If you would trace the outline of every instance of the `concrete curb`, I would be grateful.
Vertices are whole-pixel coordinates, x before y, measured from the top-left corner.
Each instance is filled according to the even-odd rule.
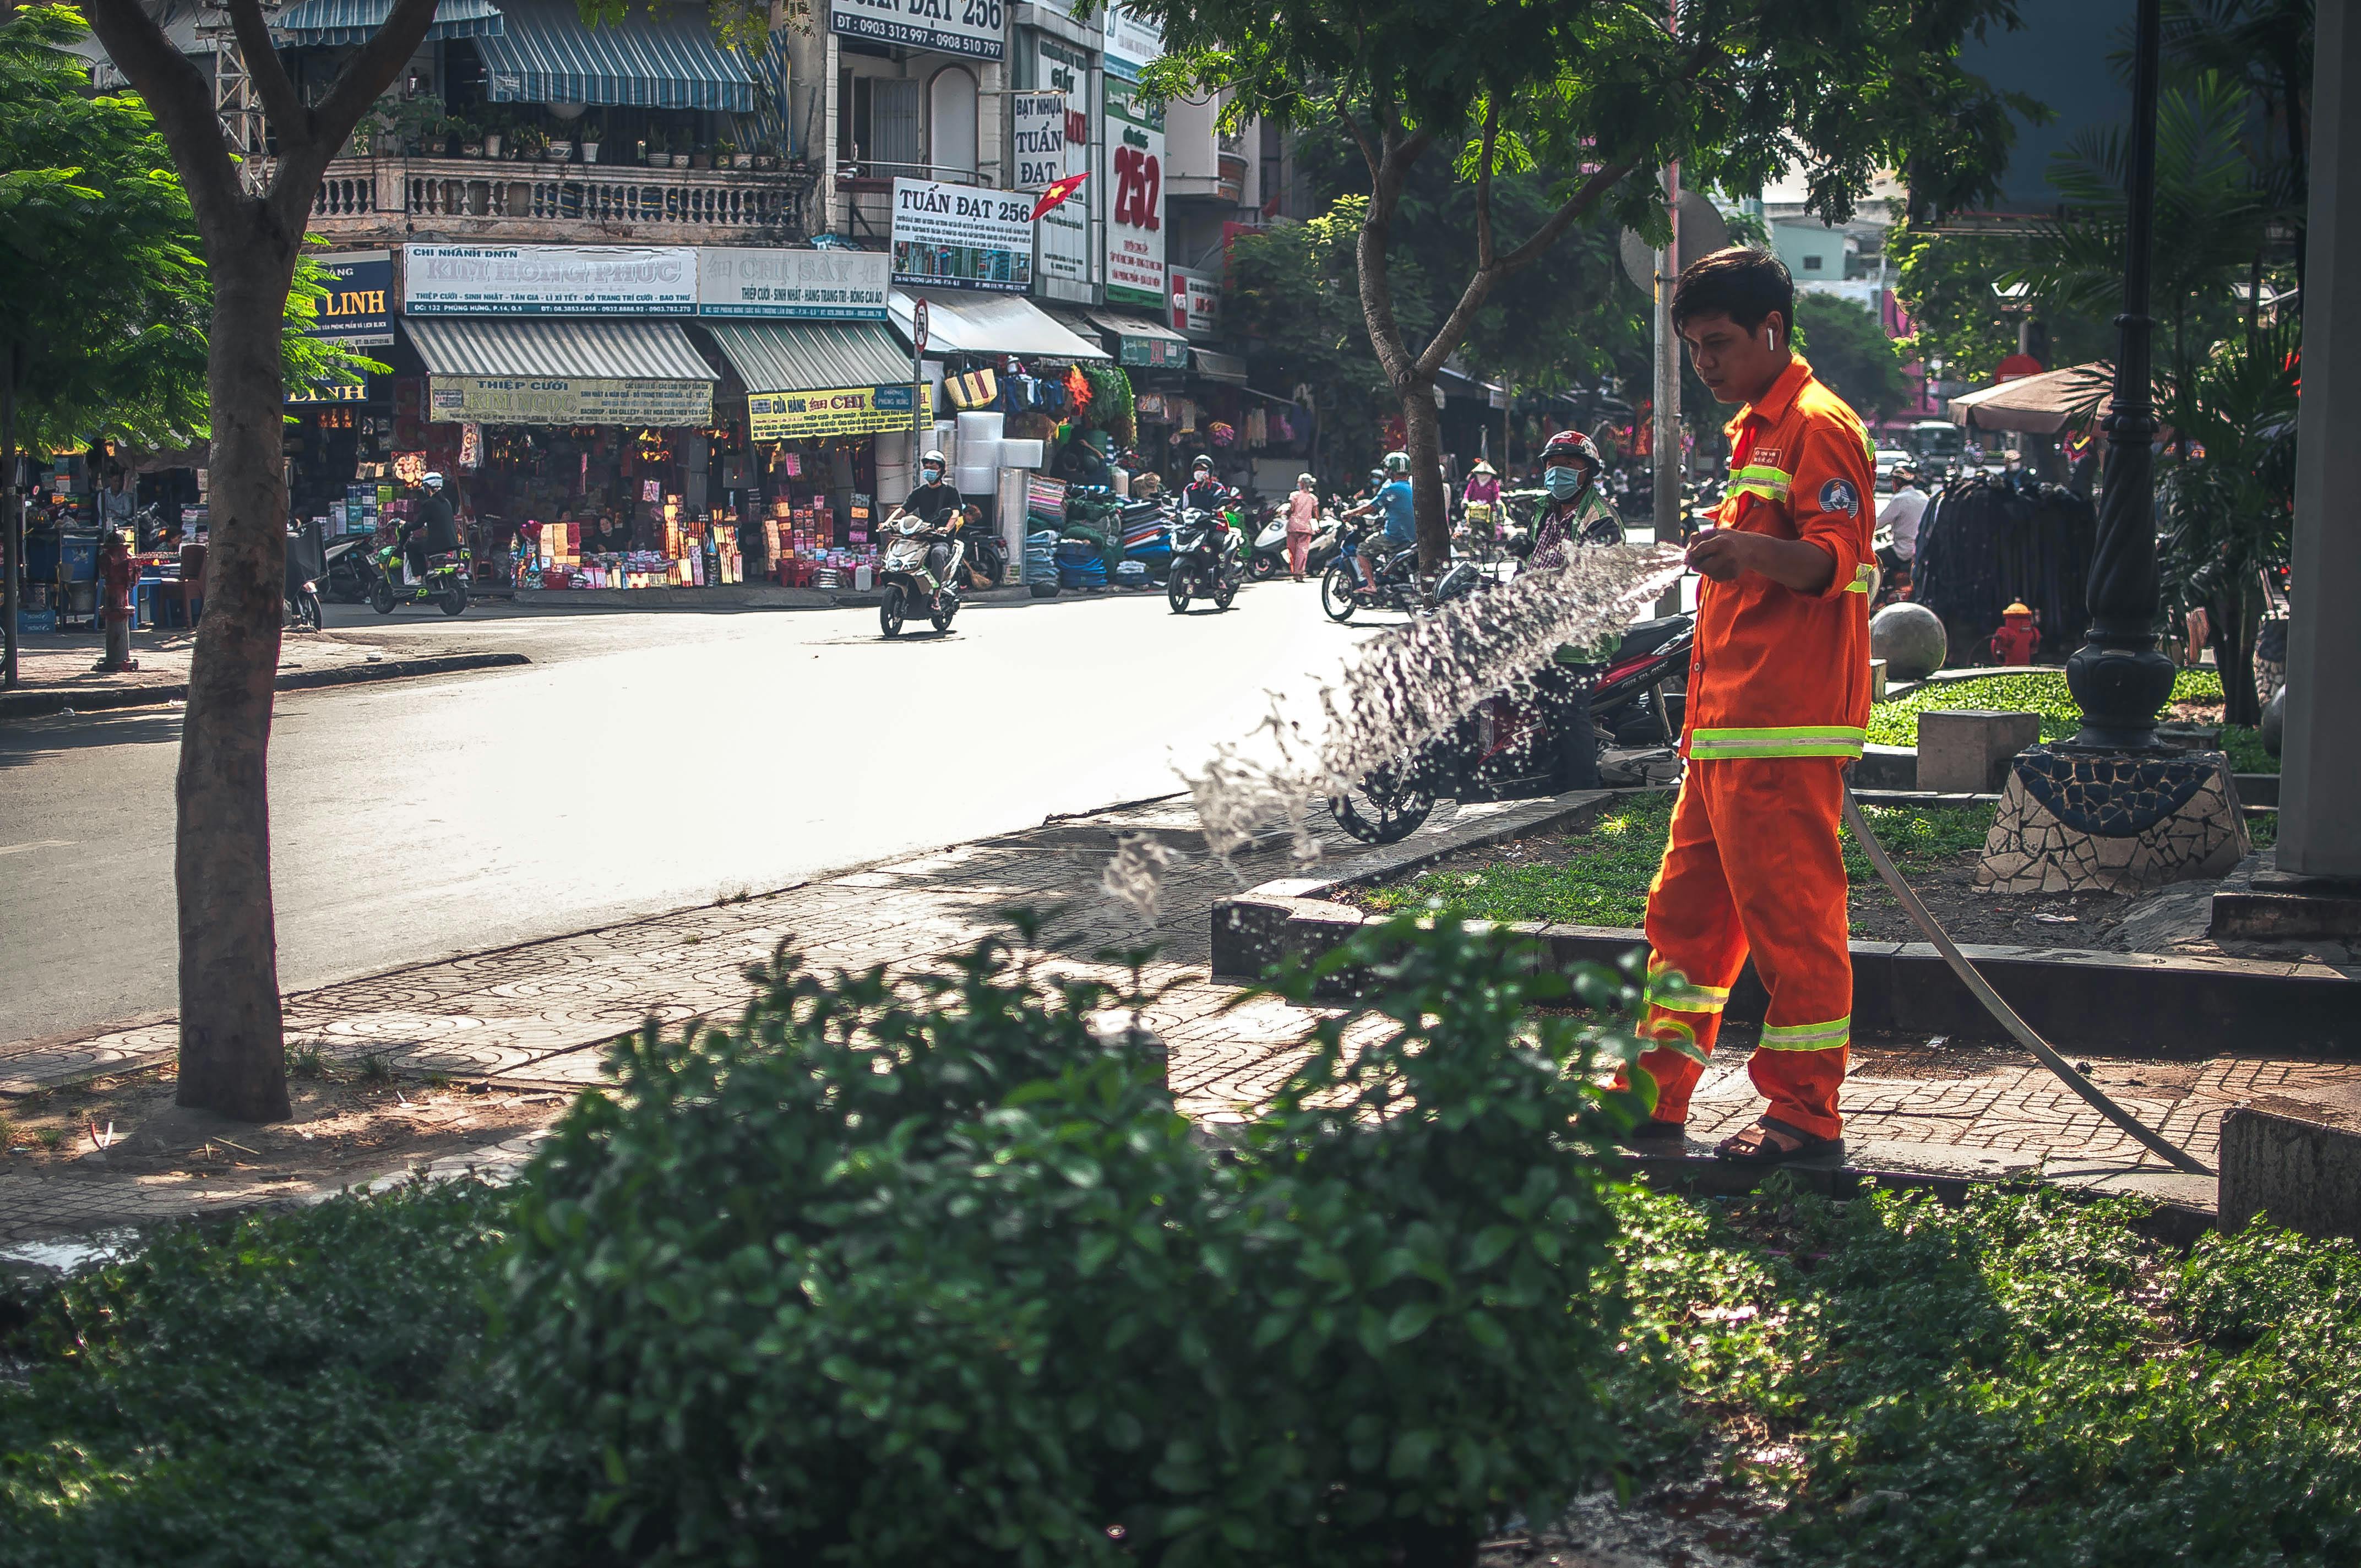
[[[2228,1039],[2265,1027],[2283,1048],[2347,1058],[2361,1056],[2361,970],[2323,964],[1968,945],[1962,953],[2036,1029],[2079,1047],[2139,1058],[2213,1054]],[[1619,792],[1599,792],[1502,814],[1478,834],[1444,834],[1412,850],[1374,850],[1336,867],[1324,878],[1276,880],[1216,904],[1212,912],[1212,968],[1219,977],[1252,979],[1278,961],[1316,959],[1382,918],[1333,898],[1340,889],[1399,878],[1455,850],[1579,818]],[[1929,944],[1854,941],[1853,1025],[1858,1034],[1900,1032],[1983,1042],[2008,1039]],[[1646,946],[1640,929],[1518,921],[1506,928],[1543,943],[1554,966],[1616,962]],[[1750,964],[1733,989],[1725,1016],[1744,1024],[1760,1024],[1769,999]],[[1325,993],[1345,1001],[1360,993],[1363,981],[1348,970],[1326,981]]]
[[[481,669],[526,665],[532,662],[525,654],[511,652],[445,655],[361,663],[335,668],[294,671],[279,676],[273,685],[278,691],[297,691]],[[84,690],[49,688],[0,693],[0,720],[49,716],[71,710],[78,714],[165,705],[186,700],[189,688],[185,683]]]

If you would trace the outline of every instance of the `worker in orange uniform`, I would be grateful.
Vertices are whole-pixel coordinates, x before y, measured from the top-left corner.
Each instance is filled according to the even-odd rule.
[[[1873,451],[1860,418],[1789,349],[1795,291],[1787,269],[1770,253],[1735,247],[1698,259],[1679,275],[1671,313],[1700,378],[1721,401],[1746,405],[1727,427],[1732,444],[1730,482],[1715,527],[1702,531],[1686,556],[1703,579],[1686,704],[1686,774],[1645,916],[1657,987],[1642,1033],[1668,1042],[1640,1058],[1658,1089],[1654,1113],[1630,1135],[1635,1147],[1677,1149],[1701,1062],[1677,1043],[1710,1052],[1730,992],[1751,953],[1771,1001],[1749,1075],[1769,1104],[1761,1118],[1717,1147],[1719,1157],[1748,1164],[1836,1163],[1844,1154],[1838,1099],[1848,1057],[1852,991],[1846,877],[1839,839],[1847,765],[1861,754],[1871,702],[1868,622],[1873,557]]]

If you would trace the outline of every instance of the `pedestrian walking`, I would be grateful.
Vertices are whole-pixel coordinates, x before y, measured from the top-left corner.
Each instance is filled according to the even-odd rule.
[[[1309,473],[1299,474],[1296,488],[1290,496],[1286,532],[1286,547],[1291,580],[1300,583],[1305,581],[1310,543],[1316,531],[1319,515],[1319,501],[1314,476]]]

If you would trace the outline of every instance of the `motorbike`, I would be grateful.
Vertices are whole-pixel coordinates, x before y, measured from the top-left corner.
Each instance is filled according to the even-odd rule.
[[[1283,508],[1273,508],[1267,511],[1260,529],[1254,538],[1248,570],[1253,581],[1267,581],[1286,574],[1289,569],[1287,551],[1287,516]]]
[[[282,626],[297,630],[322,630],[323,609],[316,584],[324,565],[313,546],[315,538],[305,531],[289,528],[283,555]]]
[[[1373,770],[1329,803],[1332,815],[1346,834],[1373,845],[1396,842],[1422,826],[1442,798],[1468,802],[1541,797],[1597,784],[1598,752],[1611,745],[1670,745],[1679,732],[1666,685],[1686,674],[1696,631],[1693,616],[1683,615],[1634,624],[1602,666],[1586,651],[1565,648],[1524,687],[1487,697],[1458,723],[1410,756]]]
[[[1187,613],[1193,598],[1211,598],[1218,611],[1226,611],[1246,575],[1243,532],[1218,515],[1191,509],[1183,510],[1173,527],[1171,562],[1167,581],[1168,601],[1173,613]]]
[[[999,587],[1005,574],[1007,559],[1005,543],[999,536],[981,525],[981,513],[974,506],[965,508],[967,526],[961,531],[961,540],[968,548],[967,566],[970,573],[985,589]]]
[[[887,638],[897,637],[912,614],[925,614],[937,632],[948,632],[961,603],[958,585],[965,557],[965,542],[959,536],[930,528],[922,517],[905,515],[884,525],[891,539],[882,562],[879,579],[883,591],[879,608],[881,631]]]
[[[1430,608],[1417,571],[1417,553],[1414,547],[1396,551],[1375,566],[1375,590],[1364,587],[1357,563],[1363,547],[1373,542],[1383,543],[1375,517],[1362,516],[1339,521],[1337,551],[1321,576],[1321,597],[1323,612],[1338,623],[1349,622],[1356,609],[1365,605],[1415,615]],[[1432,602],[1439,605],[1472,593],[1490,580],[1473,558],[1455,553],[1433,586]]]
[[[402,545],[394,543],[378,550],[368,563],[368,602],[378,614],[388,615],[400,604],[435,604],[448,616],[457,616],[466,609],[469,598],[468,577],[471,561],[466,546],[427,556],[424,575],[412,578]]]

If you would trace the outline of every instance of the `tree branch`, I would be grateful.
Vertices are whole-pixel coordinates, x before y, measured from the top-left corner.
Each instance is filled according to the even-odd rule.
[[[1346,127],[1361,151],[1374,184],[1378,173],[1381,160],[1378,148],[1340,98],[1335,104],[1335,114]]]
[[[258,0],[226,0],[226,7],[248,77],[261,100],[264,115],[284,144],[308,136],[309,115],[278,56]]]
[[[349,59],[319,104],[305,112],[303,135],[293,147],[282,136],[280,170],[268,197],[281,230],[300,236],[307,222],[321,174],[349,137],[355,126],[424,40],[439,0],[397,0],[393,9],[367,43]]]
[[[1534,260],[1575,221],[1594,206],[1598,195],[1626,176],[1633,166],[1630,160],[1596,170],[1557,211],[1521,246],[1487,266],[1479,265],[1447,318],[1440,324],[1415,363],[1417,370],[1431,378],[1458,346],[1495,282]],[[1488,251],[1488,236],[1478,243]]]
[[[183,184],[199,214],[227,214],[241,196],[236,168],[219,129],[206,80],[192,61],[170,44],[155,20],[134,0],[82,0],[85,18],[109,56],[142,96],[173,149]]]
[[[1478,272],[1488,271],[1495,265],[1494,240],[1490,198],[1499,123],[1498,96],[1488,96],[1475,192]]]
[[[1417,367],[1404,343],[1391,296],[1389,265],[1389,225],[1411,168],[1431,142],[1431,134],[1422,129],[1402,138],[1396,126],[1385,129],[1385,153],[1375,180],[1370,207],[1357,240],[1356,260],[1364,313],[1373,346],[1390,381],[1401,391],[1411,384]]]

